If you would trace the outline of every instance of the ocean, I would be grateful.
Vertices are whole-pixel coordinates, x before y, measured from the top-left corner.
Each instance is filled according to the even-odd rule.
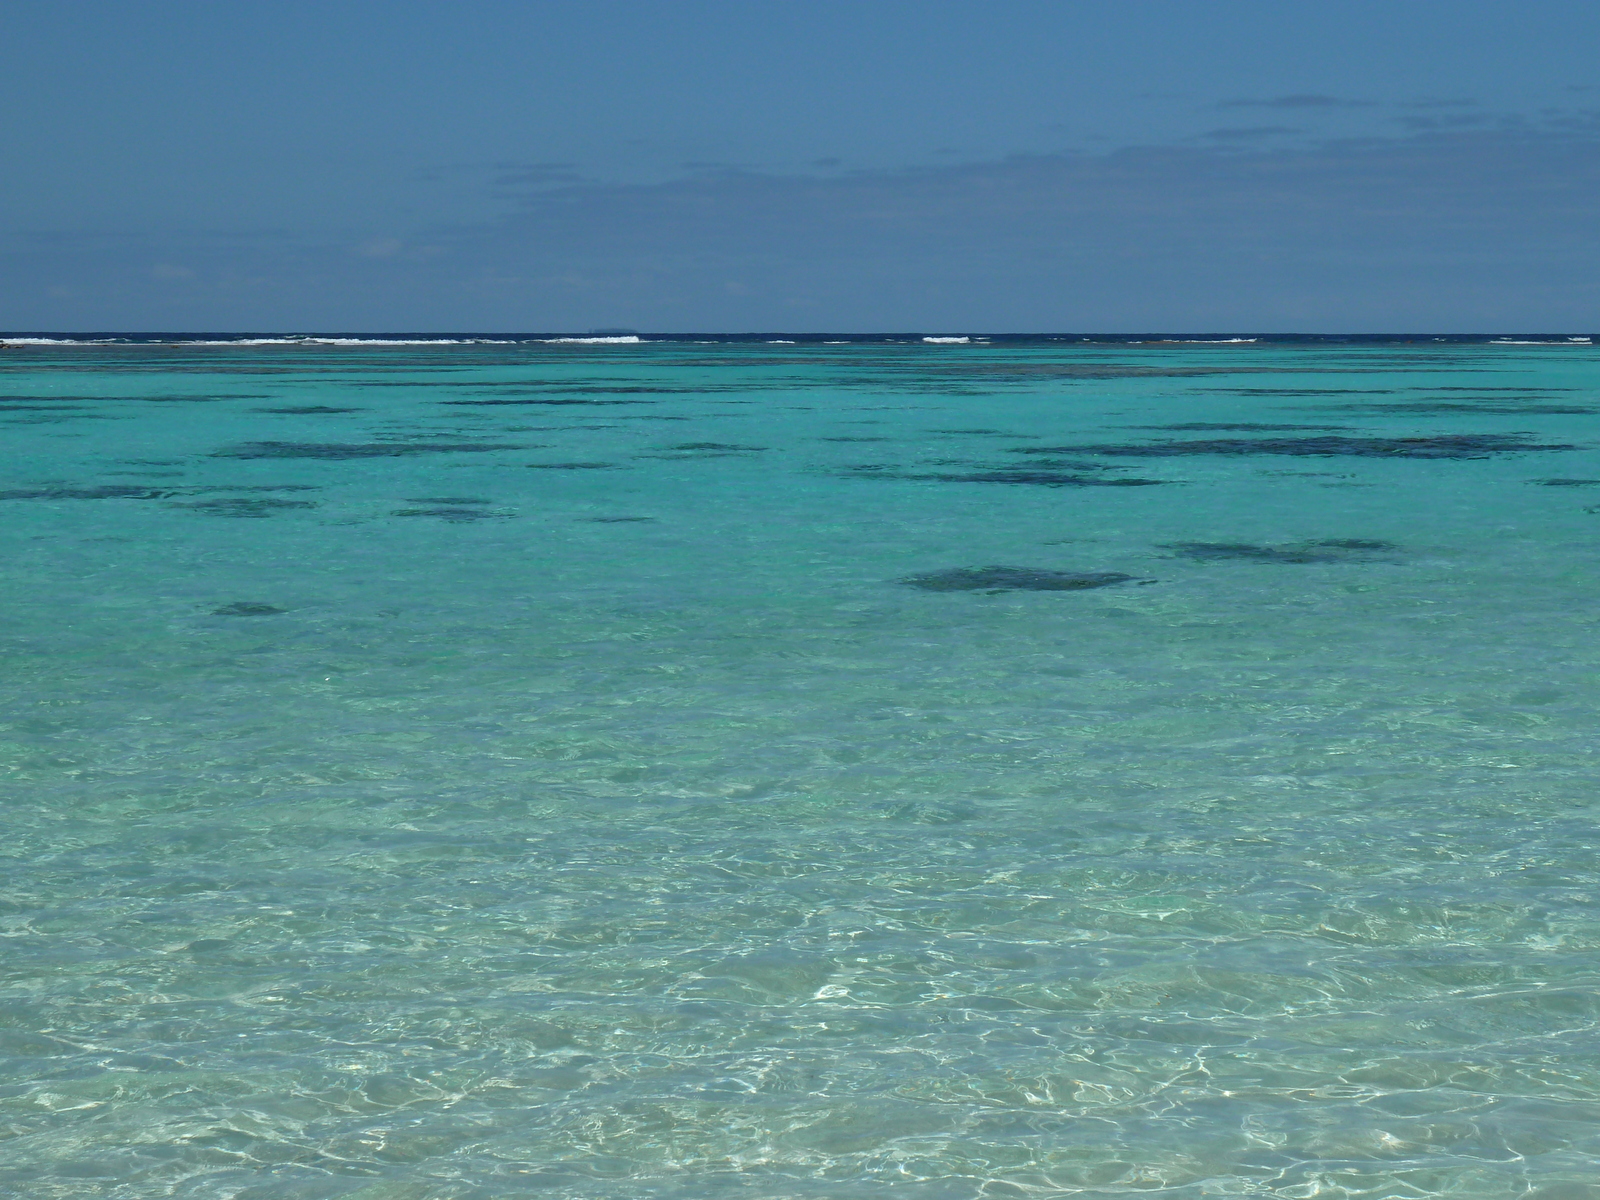
[[[1600,349],[1567,337],[1154,339],[771,336],[734,338],[10,338],[0,357],[5,702],[0,754],[0,1193],[37,1200],[500,1200],[877,1200],[1080,1197],[1590,1200],[1600,1196],[1600,814],[1594,710],[1600,697]]]

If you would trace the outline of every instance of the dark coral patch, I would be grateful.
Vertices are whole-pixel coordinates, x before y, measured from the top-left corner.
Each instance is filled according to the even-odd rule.
[[[1296,388],[1269,388],[1236,387],[1232,388],[1205,388],[1189,389],[1192,393],[1203,394],[1231,394],[1257,396],[1309,396],[1332,395],[1382,395],[1393,394],[1393,389]]]
[[[220,400],[270,400],[270,395],[136,395],[133,400],[142,400],[153,405],[212,405]]]
[[[190,489],[193,493],[210,492],[267,492],[323,490],[316,485],[296,484],[280,484],[276,485],[248,485],[244,486],[226,485],[207,485]]]
[[[582,394],[675,394],[700,395],[708,392],[724,390],[716,387],[697,387],[693,388],[665,386],[633,385],[622,386],[604,385],[561,385],[560,390]]]
[[[1167,481],[1140,478],[1093,476],[1056,471],[994,470],[990,471],[915,474],[907,474],[903,478],[963,483],[991,483],[1053,487],[1139,487],[1159,485]]]
[[[1345,456],[1374,458],[1441,459],[1481,459],[1495,454],[1578,449],[1575,445],[1530,442],[1523,434],[1458,434],[1416,437],[1374,437],[1330,436],[1297,438],[1248,438],[1158,442],[1139,445],[1100,444],[1017,449],[1012,452],[1029,454],[1066,453],[1142,457],[1277,455],[1319,457]]]
[[[1191,422],[1186,423],[1152,426],[1136,426],[1131,428],[1167,431],[1223,431],[1246,432],[1302,431],[1343,431],[1349,426],[1327,425],[1231,423]]]
[[[211,515],[236,518],[266,518],[286,510],[303,510],[318,507],[317,502],[258,497],[221,497],[202,501],[186,502],[172,506],[200,511]]]
[[[84,411],[58,411],[36,413],[24,415],[4,415],[4,422],[9,425],[64,423],[72,421],[95,420],[111,420],[122,419],[109,414]],[[18,412],[17,407],[12,409],[0,410],[0,414]]]
[[[1130,469],[1127,467],[1088,460],[1038,457],[1029,461],[1028,470],[1046,469],[1060,471],[1089,472],[1123,471]],[[1010,470],[1015,468],[1001,466],[992,469]]]
[[[0,491],[0,500],[130,499],[135,500],[160,500],[185,493],[182,489],[133,485],[100,485],[85,487],[74,487],[68,486],[19,489]]]
[[[1030,434],[1017,434],[1002,430],[986,428],[973,428],[969,429],[932,429],[927,431],[930,433],[944,435],[977,436],[1026,437],[1038,436]]]
[[[1238,543],[1187,542],[1170,544],[1166,548],[1174,550],[1179,556],[1202,562],[1231,561],[1290,564],[1340,563],[1393,561],[1393,553],[1399,548],[1386,541],[1362,539],[1329,539],[1281,546],[1268,546]]]
[[[257,413],[291,415],[347,414],[368,411],[364,409],[352,407],[340,407],[321,405],[303,405],[273,408],[257,408],[250,411]]]
[[[1077,470],[1021,469],[1000,468],[988,470],[945,472],[906,472],[888,464],[858,464],[843,469],[851,475],[870,474],[875,478],[956,483],[981,483],[1056,487],[1138,487],[1158,485],[1168,481],[1159,480],[1084,474],[1083,470],[1105,470],[1093,464],[1080,464]]]
[[[635,400],[607,400],[537,397],[519,397],[476,400],[464,400],[440,401],[442,405],[457,406],[601,406],[655,403],[653,401]]]
[[[993,361],[944,364],[928,370],[930,374],[982,378],[998,382],[1010,381],[1027,382],[1050,379],[1103,380],[1129,378],[1180,378],[1240,373],[1238,366],[1163,366],[1108,362],[1095,363],[1087,362]]]
[[[93,396],[69,394],[14,394],[0,397],[0,404],[10,404],[20,402],[47,402],[54,406],[79,402],[98,403],[119,399],[119,397]]]
[[[527,394],[545,394],[560,393],[584,395],[593,394],[681,394],[696,395],[725,390],[717,387],[692,388],[646,385],[608,385],[565,383],[503,383],[462,389],[468,394],[487,395],[514,393]]]
[[[141,500],[167,500],[175,497],[213,492],[262,492],[319,490],[313,486],[292,484],[240,486],[222,485],[186,486],[105,484],[90,486],[51,486],[0,491],[0,500],[89,500],[112,499]],[[168,473],[149,472],[144,474],[163,475]]]
[[[973,591],[997,592],[1016,590],[1049,591],[1079,591],[1111,586],[1132,581],[1136,577],[1116,572],[1065,572],[1042,569],[1004,566],[989,566],[970,568],[958,568],[903,577],[897,582],[923,590],[938,592]]]
[[[239,459],[301,459],[344,460],[386,457],[400,457],[436,453],[481,452],[526,449],[523,445],[485,443],[438,442],[310,443],[263,441],[244,443],[212,452],[211,457]]]
[[[637,458],[671,460],[744,457],[756,452],[764,451],[768,447],[706,442],[692,442],[675,445],[662,452],[648,453],[631,456]]]
[[[1509,404],[1499,401],[1492,403],[1473,403],[1461,401],[1419,401],[1409,402],[1348,404],[1337,406],[1336,411],[1385,415],[1425,416],[1430,415],[1448,416],[1465,415],[1507,416],[1558,415],[1593,415],[1600,410],[1590,406],[1545,403]]]
[[[497,520],[506,519],[509,514],[477,507],[478,502],[471,501],[458,505],[439,505],[398,509],[391,512],[392,517],[415,517],[439,519],[451,524],[462,524],[485,520]]]

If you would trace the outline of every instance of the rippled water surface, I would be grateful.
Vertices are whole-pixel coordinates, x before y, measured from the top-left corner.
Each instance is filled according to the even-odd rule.
[[[23,347],[0,354],[5,705],[0,738],[0,1193],[43,1198],[299,1200],[1102,1197],[1600,1198],[1600,835],[1594,770],[1600,508],[1600,363],[1590,346],[1429,345],[707,344]]]

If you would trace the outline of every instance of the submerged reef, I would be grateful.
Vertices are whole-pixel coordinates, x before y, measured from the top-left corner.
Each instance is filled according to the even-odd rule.
[[[505,520],[512,514],[485,507],[490,501],[469,498],[425,498],[411,501],[416,506],[392,510],[390,516],[410,518],[432,518],[455,524],[461,524],[487,520]]]
[[[1094,463],[1073,463],[1068,470],[1050,469],[1055,465],[1045,461],[1036,468],[997,467],[966,471],[906,471],[892,464],[855,464],[842,468],[839,473],[848,477],[865,475],[881,479],[959,483],[990,483],[1055,487],[1133,487],[1152,486],[1170,482],[1164,480],[1121,477],[1085,473],[1117,469]]]
[[[255,413],[287,415],[347,414],[368,411],[362,408],[319,405],[301,405],[275,408],[258,408],[250,410]]]
[[[171,506],[200,511],[212,515],[237,518],[263,518],[272,516],[284,510],[297,509],[311,509],[319,506],[313,501],[255,497],[219,497],[212,499],[179,503]]]
[[[602,400],[542,397],[518,397],[475,400],[463,400],[441,401],[441,405],[456,406],[526,406],[531,405],[554,406],[595,406],[641,404],[654,403],[653,401],[633,400]]]
[[[233,398],[231,397],[208,395],[153,395],[148,396],[107,398],[108,402],[127,403],[137,402],[166,404],[187,403],[216,403]],[[268,397],[258,397],[264,399]]]
[[[983,471],[964,472],[916,473],[905,474],[898,477],[913,480],[928,480],[944,482],[993,483],[1055,487],[1132,487],[1155,486],[1169,481],[1138,478],[1093,476],[1060,471],[1038,470],[996,469]]]
[[[1020,361],[991,360],[987,361],[953,362],[936,365],[918,361],[913,368],[919,376],[965,377],[985,380],[1030,382],[1053,379],[1086,380],[1090,381],[1135,378],[1179,378],[1237,374],[1241,369],[1239,365],[1217,366],[1154,365],[1110,362],[1076,362],[1024,360]],[[1243,368],[1258,373],[1273,368]],[[885,373],[892,378],[893,371]]]
[[[1039,436],[1035,434],[1023,434],[989,428],[968,428],[966,429],[928,429],[928,433],[941,435],[964,436],[993,436],[1022,438]]]
[[[674,445],[664,450],[633,455],[634,458],[672,460],[737,457],[747,457],[754,453],[768,450],[765,446],[742,445],[712,442],[691,442]]]
[[[1131,445],[1106,444],[1016,448],[1012,453],[1031,454],[1059,453],[1146,457],[1270,455],[1320,457],[1344,456],[1377,458],[1456,459],[1486,458],[1496,454],[1579,449],[1576,445],[1530,442],[1526,434],[1449,434],[1432,436],[1390,437],[1327,436],[1296,438],[1244,438],[1159,442]]]
[[[1283,431],[1344,431],[1351,427],[1338,425],[1326,425],[1262,423],[1189,422],[1184,423],[1150,426],[1136,426],[1130,427],[1145,430],[1195,432],[1202,431],[1266,432]]]
[[[0,491],[0,500],[163,500],[212,492],[262,492],[319,490],[316,486],[301,484],[223,485],[144,485],[104,484],[79,486],[69,485],[46,486]],[[182,472],[119,472],[117,473],[182,477]],[[303,502],[282,502],[283,505],[298,507],[308,506]]]
[[[1188,389],[1190,394],[1201,395],[1290,396],[1354,395],[1385,395],[1394,394],[1393,389],[1302,388],[1224,387]]]
[[[1275,546],[1237,543],[1191,542],[1172,543],[1165,546],[1179,556],[1202,562],[1231,561],[1296,564],[1367,562],[1392,561],[1398,547],[1391,542],[1362,539],[1328,539],[1323,540]]]
[[[1357,403],[1334,406],[1329,411],[1364,413],[1379,415],[1438,415],[1443,416],[1466,415],[1528,416],[1535,415],[1593,415],[1600,410],[1591,406],[1543,403],[1521,404],[1508,404],[1501,401],[1493,403],[1477,403],[1460,400],[1377,403]]]
[[[998,592],[1016,590],[1047,591],[1076,591],[1106,587],[1133,581],[1135,577],[1117,572],[1064,572],[1045,569],[1004,566],[958,568],[903,577],[897,582],[926,591],[941,592],[970,591]]]
[[[497,384],[488,384],[462,389],[466,395],[488,395],[512,393],[531,394],[655,394],[702,395],[710,392],[728,390],[720,387],[684,387],[664,385],[612,385],[536,382],[510,382]]]
[[[527,449],[524,445],[472,442],[441,442],[437,441],[346,443],[315,443],[260,441],[243,443],[213,451],[210,457],[240,459],[306,459],[343,460],[382,457],[399,457],[434,453],[485,452]]]
[[[190,489],[173,487],[159,487],[117,484],[113,485],[44,487],[0,490],[0,500],[132,499],[137,500],[158,500],[188,493]]]

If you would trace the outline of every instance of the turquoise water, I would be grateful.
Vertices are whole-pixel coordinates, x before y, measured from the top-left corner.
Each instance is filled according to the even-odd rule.
[[[658,344],[26,346],[0,354],[5,684],[0,901],[0,1193],[43,1198],[487,1198],[1448,1197],[1600,1197],[1600,867],[1594,719],[1600,651],[1600,350],[1584,345]]]

